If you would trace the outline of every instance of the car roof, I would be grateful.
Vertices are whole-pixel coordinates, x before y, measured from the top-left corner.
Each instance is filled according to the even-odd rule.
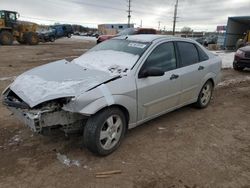
[[[183,38],[179,37],[177,37],[169,35],[163,35],[147,34],[142,34],[138,35],[131,35],[115,37],[114,39],[124,39],[132,41],[143,42],[152,42],[156,40],[164,40],[162,39],[171,40],[180,40],[184,41],[193,42],[193,40]]]
[[[1,12],[5,12],[16,13],[17,15],[17,12],[15,11],[1,10],[0,11]]]

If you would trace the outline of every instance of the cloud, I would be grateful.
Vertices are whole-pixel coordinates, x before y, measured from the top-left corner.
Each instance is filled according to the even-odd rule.
[[[1,7],[2,9],[15,10],[19,12],[23,19],[40,23],[47,23],[51,24],[55,22],[80,24],[88,26],[95,27],[99,24],[104,23],[127,23],[127,0],[104,0],[106,1],[98,0],[42,0],[44,1],[36,0],[0,0]],[[178,17],[177,29],[180,29],[185,26],[188,26],[196,30],[215,30],[217,25],[226,24],[228,16],[249,16],[250,5],[249,0],[187,0],[179,0]],[[162,28],[165,26],[167,30],[171,30],[172,26],[175,0],[156,0],[152,1],[146,0],[132,0],[132,22],[137,24],[138,27],[142,19],[144,27],[151,27],[158,28],[158,23],[160,20]]]

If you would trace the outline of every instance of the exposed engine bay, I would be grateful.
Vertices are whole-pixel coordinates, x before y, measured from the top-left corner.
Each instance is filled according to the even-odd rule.
[[[70,133],[74,132],[79,131],[83,128],[84,119],[88,118],[80,114],[68,112],[63,110],[62,107],[69,102],[70,98],[64,98],[46,102],[32,108],[31,108],[21,99],[12,91],[10,89],[5,92],[3,101],[13,113],[17,117],[22,121],[34,132],[38,133],[42,133],[46,129],[60,128],[66,133]]]

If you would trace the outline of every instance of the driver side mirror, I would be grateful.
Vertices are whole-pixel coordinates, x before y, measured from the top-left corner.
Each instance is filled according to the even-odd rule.
[[[164,71],[159,68],[153,67],[149,67],[151,68],[146,68],[141,71],[140,72],[138,78],[142,78],[153,77],[159,77],[164,75],[165,73]]]

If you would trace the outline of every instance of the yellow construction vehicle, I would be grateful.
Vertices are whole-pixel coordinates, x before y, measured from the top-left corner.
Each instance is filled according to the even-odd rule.
[[[0,10],[0,45],[12,45],[15,40],[19,42],[20,44],[37,45],[39,42],[39,37],[37,33],[36,34],[37,27],[38,25],[34,23],[28,22],[18,21],[17,19],[20,15],[16,12],[12,11]]]
[[[243,39],[239,39],[237,42],[236,47],[238,49],[249,44],[250,44],[250,30],[245,33],[244,34],[244,38]]]

